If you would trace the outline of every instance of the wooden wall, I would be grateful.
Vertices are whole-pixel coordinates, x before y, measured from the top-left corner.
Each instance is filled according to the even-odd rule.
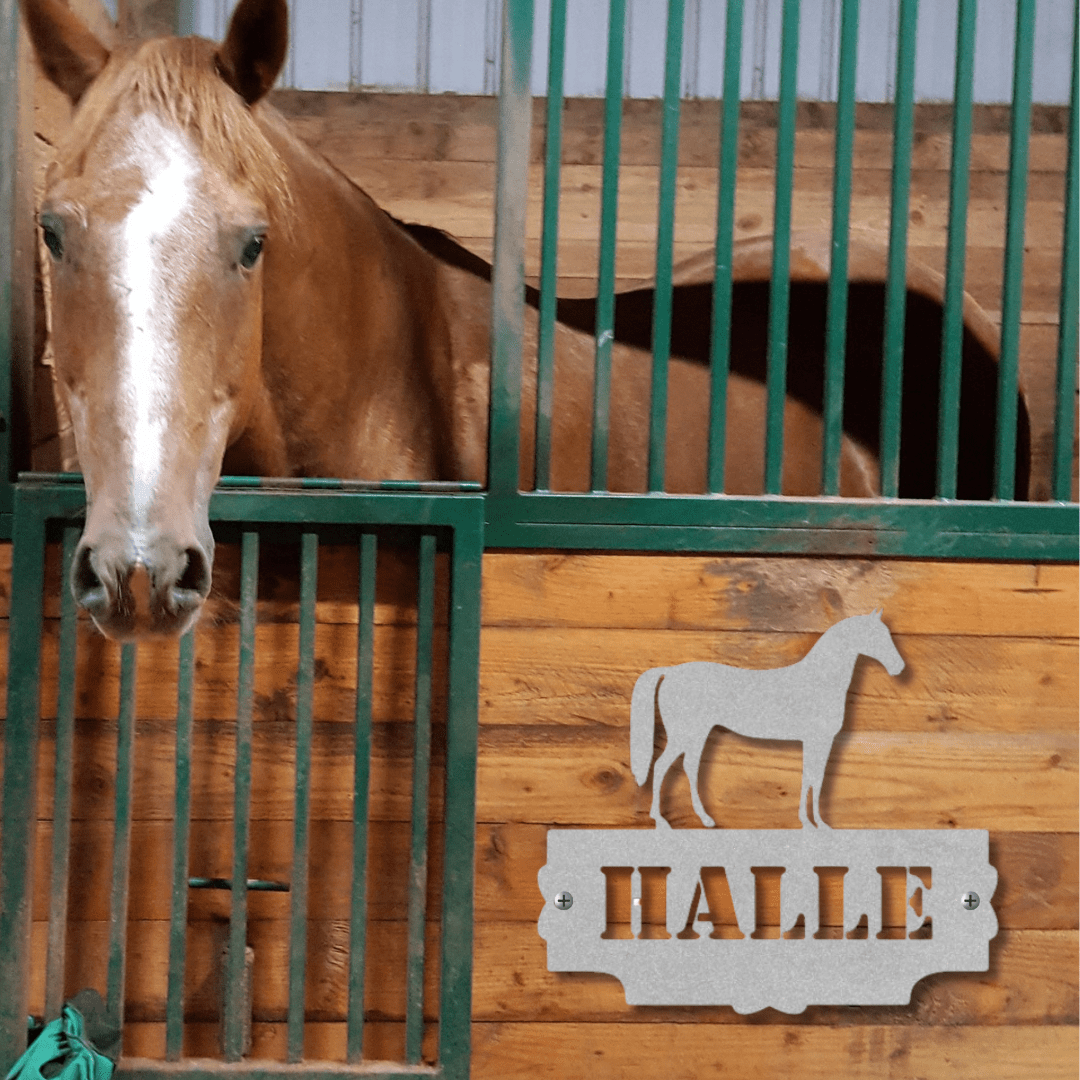
[[[491,553],[484,560],[474,970],[473,1075],[479,1078],[709,1076],[1061,1078],[1074,1075],[1077,1050],[1077,593],[1077,567],[832,559]],[[896,679],[867,659],[855,671],[845,729],[832,754],[823,803],[825,819],[838,828],[987,828],[1000,881],[992,901],[1000,922],[988,972],[935,975],[917,984],[910,1007],[812,1008],[796,1018],[772,1011],[741,1018],[728,1008],[630,1008],[616,980],[595,974],[550,974],[536,923],[543,903],[536,883],[549,826],[647,827],[650,788],[638,788],[629,770],[628,703],[635,676],[650,666],[698,658],[764,668],[794,661],[836,620],[881,605],[908,669]],[[307,1053],[339,1059],[344,1052],[351,765],[349,760],[355,632],[354,573],[347,558],[331,552],[321,563],[316,698],[315,782]],[[411,742],[411,578],[391,563],[381,568],[375,667],[375,734],[366,1051],[373,1058],[399,1055],[403,1044],[404,880]],[[160,646],[141,653],[126,1053],[162,1054],[171,838],[175,646]],[[74,864],[67,991],[104,981],[119,653],[83,625],[77,701]],[[297,636],[290,581],[271,575],[262,582],[255,700],[253,877],[288,877]],[[231,836],[231,775],[237,630],[231,606],[219,600],[199,632],[192,874],[229,874]],[[784,829],[797,825],[799,750],[714,733],[702,770],[703,799],[721,827]],[[255,1054],[279,1057],[284,1047],[287,896],[252,896],[250,939],[256,950]],[[216,1052],[215,962],[225,931],[225,894],[192,893],[186,1053]],[[35,908],[35,1008],[41,1006],[55,698],[56,605],[50,604],[43,678],[40,840]],[[696,827],[685,778],[677,768],[665,788],[665,811],[676,827]],[[442,859],[435,857],[428,912],[432,918]],[[435,975],[429,971],[427,1011],[435,1016]],[[433,792],[439,800],[443,778],[437,753]],[[438,927],[431,923],[428,956],[434,964]]]

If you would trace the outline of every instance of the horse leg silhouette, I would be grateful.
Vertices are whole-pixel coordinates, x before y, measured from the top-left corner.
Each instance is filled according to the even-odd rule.
[[[669,738],[667,745],[655,764],[653,774],[653,793],[650,814],[657,827],[671,827],[662,815],[660,811],[660,799],[663,782],[671,766],[684,750]]]
[[[823,821],[820,810],[820,797],[825,769],[830,754],[834,735],[822,738],[805,739],[803,743],[803,766],[799,813],[801,824],[806,827],[812,824],[821,829],[828,830],[832,828]],[[812,803],[813,823],[809,820],[806,807],[808,790],[812,790]]]
[[[693,806],[695,811],[704,825],[710,828],[715,826],[715,820],[706,812],[700,797],[698,775],[701,757],[705,746],[705,739],[696,745],[687,748],[684,753],[684,768],[690,783],[690,790]]]

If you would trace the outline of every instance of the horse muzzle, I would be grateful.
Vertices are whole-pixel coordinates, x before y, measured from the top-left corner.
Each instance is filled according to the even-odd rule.
[[[108,637],[125,643],[152,636],[180,636],[193,625],[210,590],[212,555],[201,543],[182,544],[159,538],[137,553],[124,544],[88,542],[85,534],[77,549],[72,569],[71,586],[76,602],[89,613],[97,626]]]

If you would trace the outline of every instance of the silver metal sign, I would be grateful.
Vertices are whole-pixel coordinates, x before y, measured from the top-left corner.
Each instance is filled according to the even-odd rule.
[[[754,671],[705,662],[649,670],[638,679],[631,701],[631,766],[639,785],[647,782],[652,763],[653,725],[659,716],[668,739],[653,772],[652,829],[548,831],[548,861],[538,875],[545,902],[538,929],[548,945],[548,970],[604,972],[621,979],[629,1005],[729,1005],[742,1014],[770,1007],[793,1014],[810,1004],[905,1005],[917,980],[940,971],[986,971],[998,921],[991,905],[998,872],[989,864],[989,836],[986,830],[831,830],[820,818],[819,795],[832,743],[843,722],[846,695],[858,654],[870,655],[896,675],[904,665],[878,612],[844,620],[828,630],[800,663],[784,668]],[[695,810],[707,828],[714,825],[701,803],[696,781],[701,751],[714,725],[751,736],[802,741],[804,758],[799,829],[757,830],[671,829],[659,811],[659,790],[668,769],[682,754]]]

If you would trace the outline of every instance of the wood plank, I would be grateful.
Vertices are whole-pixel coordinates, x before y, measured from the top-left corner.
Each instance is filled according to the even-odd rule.
[[[920,981],[909,1006],[860,1008],[859,1023],[1020,1025],[1029,1023],[1066,1024],[1076,1015],[1078,941],[1076,931],[1013,931],[1000,933],[992,942],[990,971],[982,973],[941,973]],[[628,1006],[620,982],[609,976],[593,974],[556,975],[547,971],[545,944],[531,924],[482,923],[475,929],[473,1015],[475,1021],[511,1021],[516,1020],[653,1023],[658,1021],[744,1023],[730,1008],[641,1009]],[[321,1022],[346,1019],[348,931],[344,924],[308,921],[307,1016]],[[169,924],[143,921],[128,924],[127,1014],[134,1023],[164,1019]],[[405,1011],[404,967],[407,944],[406,923],[375,923],[369,927],[365,1011],[382,1019],[402,1019]],[[249,921],[248,943],[255,951],[253,1018],[261,1022],[284,1021],[288,1003],[288,919]],[[217,1012],[216,966],[228,924],[203,922],[189,926],[185,988],[185,1016],[194,1021],[213,1021]],[[66,976],[68,987],[91,985],[106,963],[107,923],[79,923],[70,930],[71,958]],[[426,933],[425,1016],[436,1019],[439,925],[429,922]],[[810,1008],[793,1021],[803,1027],[840,1023],[846,1008]],[[44,926],[34,925],[31,968],[43,971]],[[31,994],[32,1007],[40,1008],[42,987],[34,985]]]
[[[491,626],[484,631],[480,680],[485,724],[626,725],[633,682],[646,669],[699,659],[751,668],[778,667],[801,660],[817,639],[817,634],[713,630],[609,630],[601,636],[589,629]],[[847,724],[849,730],[1068,731],[1075,727],[1078,654],[1074,643],[1057,639],[895,634],[894,640],[909,666],[896,680],[870,661],[860,662],[851,692]],[[256,723],[295,718],[298,631],[294,623],[257,626],[254,712]],[[316,631],[315,720],[351,725],[355,707],[356,627],[319,624]],[[413,710],[415,629],[389,626],[375,632],[372,706],[375,722],[411,721]],[[197,720],[226,720],[236,717],[237,635],[233,627],[205,627],[198,634],[194,713]],[[120,651],[104,641],[92,626],[79,625],[80,670],[76,682],[76,717],[86,719],[116,715],[119,701]],[[176,715],[176,646],[150,643],[140,649],[136,714],[145,719],[168,719]],[[55,720],[58,679],[57,625],[47,622],[42,655],[41,718]],[[446,634],[436,632],[434,719],[445,718]],[[4,628],[0,627],[0,650],[7,643]]]
[[[486,724],[591,726],[597,723],[625,730],[628,724],[630,696],[638,675],[648,669],[697,659],[747,668],[778,667],[800,661],[816,641],[818,635],[739,631],[607,630],[599,635],[593,628],[492,626],[484,630],[481,675],[482,720]],[[908,666],[895,678],[871,660],[859,661],[849,695],[845,726],[848,731],[1048,732],[1075,734],[1080,661],[1075,642],[1048,638],[1009,638],[895,634],[893,640]]]
[[[993,904],[1003,930],[1074,930],[1078,929],[1077,834],[996,832],[991,837],[991,862],[1000,874]],[[546,861],[547,826],[512,821],[480,824],[476,833],[476,922],[523,922],[534,927],[543,906],[536,875]],[[130,917],[133,921],[169,919],[172,863],[172,822],[155,820],[133,823]],[[319,920],[348,920],[351,894],[351,821],[313,821],[311,879],[320,883],[310,896],[310,917]],[[73,877],[68,899],[73,921],[104,921],[108,916],[109,863],[112,834],[111,821],[94,820],[75,822],[72,846]],[[372,921],[398,920],[406,902],[408,831],[406,822],[371,822],[369,843],[368,908]],[[292,823],[257,819],[251,823],[250,873],[253,878],[287,882],[291,865]],[[192,825],[190,873],[195,876],[228,877],[231,872],[231,822],[198,820]],[[50,821],[39,825],[33,908],[35,921],[48,918],[48,853],[53,835]],[[229,917],[228,892],[192,889],[189,893],[190,921],[220,921]],[[248,907],[253,919],[287,918],[288,897],[285,893],[251,892]],[[435,825],[429,857],[428,911],[438,911],[442,873],[441,831]],[[767,921],[778,921],[771,893],[765,908]]]
[[[981,973],[940,973],[916,983],[909,1007],[859,1007],[857,1024],[966,1025],[1070,1024],[1076,1018],[1078,941],[1075,932],[1001,932],[991,943],[990,971]],[[546,945],[533,928],[518,924],[497,924],[478,927],[474,973],[474,1019],[485,1021],[529,1019],[546,1023],[564,1021],[599,1023],[621,1021],[629,1032],[634,1025],[662,1022],[744,1024],[745,1020],[728,1008],[644,1008],[627,1006],[621,983],[609,975],[585,973],[564,974],[547,972]],[[785,1018],[788,1023],[810,1026],[852,1023],[851,1010],[843,1007],[811,1007],[797,1018]]]
[[[795,1027],[782,1021],[739,1025],[660,1023],[655,1024],[517,1023],[473,1024],[473,1077],[506,1080],[565,1080],[566,1075],[588,1075],[591,1080],[623,1080],[627,1077],[663,1076],[667,1080],[698,1080],[709,1074],[729,1080],[759,1080],[763,1077],[796,1077],[806,1080],[911,1080],[1075,1080],[1078,1043],[1076,1027],[1038,1024],[998,1028],[938,1026],[919,1028],[884,1026]]]
[[[987,828],[994,831],[1075,831],[1077,827],[1077,751],[1075,735],[1001,734],[874,733],[842,733],[835,743],[821,802],[824,819],[835,828]],[[638,787],[630,770],[627,733],[595,725],[593,729],[555,728],[486,728],[482,735],[478,775],[478,821],[516,820],[565,825],[620,828],[648,826],[652,786]],[[796,826],[802,762],[799,744],[744,739],[726,732],[711,737],[702,759],[699,784],[706,809],[724,828],[788,828]],[[684,771],[676,766],[668,775],[660,808],[674,827],[698,827]]]
[[[73,812],[74,820],[112,820],[117,725],[112,720],[84,720],[79,723],[75,748]],[[235,754],[235,724],[209,721],[195,725],[192,754],[195,762],[192,783],[193,819],[228,822],[232,813],[232,777]],[[253,726],[253,804],[263,820],[291,821],[294,780],[293,757],[294,721],[265,721]],[[172,820],[173,809],[175,725],[172,720],[140,720],[136,727],[134,819],[139,820]],[[316,723],[313,738],[311,811],[313,820],[352,820],[352,734],[346,725]],[[412,724],[374,724],[371,787],[371,819],[408,822],[411,811],[410,773],[412,750]],[[51,818],[53,798],[54,725],[43,721],[38,774],[39,818]],[[443,806],[442,731],[434,729],[431,806]]]
[[[362,188],[386,210],[401,219],[434,225],[457,235],[478,235],[477,222],[490,222],[494,204],[493,174],[490,165],[428,162],[404,172],[396,162],[379,160],[364,167]],[[655,241],[659,177],[655,168],[625,165],[619,172],[619,240]],[[680,170],[676,187],[675,240],[684,242],[715,234],[716,170]],[[560,206],[560,235],[565,239],[589,239],[597,234],[599,198],[598,174],[594,167],[568,166],[563,170]],[[744,175],[736,191],[735,236],[767,235],[772,230],[773,178],[769,170],[758,170],[751,185]],[[932,195],[915,195],[911,201],[909,242],[918,246],[940,243],[948,224],[947,202]],[[1059,199],[1031,200],[1027,208],[1025,240],[1036,248],[1060,244],[1063,208]],[[981,246],[1001,247],[1004,242],[1004,214],[1001,202],[973,200],[969,208],[968,235]],[[831,214],[832,191],[824,184],[820,190],[800,190],[792,208],[793,229],[827,229]],[[889,204],[884,190],[870,194],[853,194],[851,211],[853,224],[885,234],[888,228]],[[535,239],[541,235],[542,168],[531,166],[526,214],[526,235]]]
[[[132,1022],[159,1021],[165,1019],[169,924],[163,920],[128,923],[125,989],[126,1015]],[[344,1020],[347,1004],[349,932],[347,922],[308,921],[305,1014],[315,1021]],[[365,1011],[378,1019],[403,1019],[406,1013],[405,973],[408,944],[407,921],[370,923],[367,935]],[[288,1011],[289,963],[289,919],[249,919],[247,943],[256,952],[253,985],[253,1019],[264,1022],[284,1022]],[[219,1012],[219,956],[228,936],[228,922],[200,922],[188,926],[185,974],[185,1017],[195,1021],[213,1021]],[[65,979],[65,998],[85,986],[103,985],[108,961],[108,922],[83,923],[70,928]],[[436,1018],[440,936],[438,923],[428,923],[425,934],[425,1017]],[[46,925],[38,923],[32,927],[30,1007],[39,1014],[43,1007]]]
[[[985,828],[1009,831],[1076,831],[1077,753],[1075,735],[992,733],[973,734],[845,732],[837,741],[821,804],[826,820],[835,827],[886,828]],[[632,781],[626,732],[595,724],[592,728],[485,727],[481,732],[478,777],[478,820],[490,823],[509,820],[618,827],[647,824],[650,790]],[[712,735],[700,773],[705,803],[723,827],[756,828],[792,827],[796,821],[801,764],[799,744],[749,740],[726,733]],[[193,753],[199,764],[193,782],[194,814],[200,820],[229,820],[234,742],[230,723],[207,722],[196,726]],[[141,721],[137,726],[135,819],[166,820],[172,817],[173,735],[171,722]],[[75,819],[111,818],[115,723],[84,720],[76,749]],[[264,820],[288,820],[292,810],[291,723],[257,724],[253,741],[254,800]],[[316,724],[311,812],[316,819],[351,820],[351,735],[339,725]],[[376,725],[371,814],[374,820],[408,821],[408,724]],[[665,790],[665,812],[672,824],[696,826],[682,770],[672,769]],[[52,815],[52,724],[42,728],[39,817]],[[443,772],[438,760],[432,770],[432,805],[441,806]]]
[[[1077,843],[1075,834],[992,832],[990,861],[999,872],[999,883],[992,900],[1002,929],[1045,929],[1076,930],[1078,925]],[[537,873],[547,860],[547,826],[513,822],[478,825],[476,857],[476,910],[478,922],[522,920],[534,926],[544,904],[537,885]],[[770,906],[768,918],[779,917]]]
[[[363,1046],[365,1064],[402,1061],[405,1056],[405,1022],[371,1018],[365,1020]],[[160,1061],[165,1057],[165,1022],[128,1022],[124,1026],[124,1064],[134,1068],[140,1065],[139,1058]],[[307,1022],[304,1029],[304,1058],[310,1063],[345,1061],[347,1045],[346,1024]],[[263,1061],[285,1062],[287,1047],[287,1025],[275,1022],[252,1023],[252,1050],[247,1060],[256,1066]],[[219,1023],[190,1023],[184,1025],[183,1057],[201,1057],[220,1060]],[[422,1051],[423,1062],[434,1063],[437,1058],[438,1024],[424,1024]]]
[[[371,156],[404,161],[417,160],[494,162],[496,153],[497,106],[493,97],[275,91],[271,100],[303,136],[330,156],[370,147]],[[719,103],[714,101],[683,101],[680,112],[679,165],[715,167],[719,157]],[[568,99],[563,106],[563,161],[569,164],[600,164],[604,102],[594,99]],[[621,160],[626,164],[656,166],[659,162],[660,101],[624,101]],[[800,102],[796,136],[796,164],[831,168],[833,156],[832,112]],[[775,107],[765,103],[743,103],[740,125],[740,164],[775,165]],[[1006,171],[1008,167],[1008,123],[990,107],[976,107],[973,128],[973,171]],[[1031,143],[1032,171],[1064,171],[1066,109],[1036,108]],[[876,167],[891,156],[891,117],[873,106],[859,105],[855,141],[855,164]],[[950,125],[925,107],[916,106],[915,167],[949,170]],[[533,99],[530,158],[535,163],[543,159],[545,101]]]
[[[173,833],[173,821],[141,820],[133,823],[131,889],[129,917],[132,921],[164,921],[170,917]],[[352,890],[352,821],[312,821],[310,879],[320,884],[308,896],[311,919],[349,921]],[[74,822],[71,849],[72,879],[69,894],[70,923],[103,921],[108,918],[112,823],[101,818]],[[371,821],[369,828],[367,895],[369,918],[374,921],[399,921],[406,908],[410,829],[409,822]],[[291,869],[293,822],[256,818],[250,822],[249,875],[255,879],[288,884]],[[191,827],[189,869],[191,876],[231,878],[232,863],[232,821],[228,820],[195,820]],[[230,917],[229,891],[192,889],[188,892],[189,922],[220,922]],[[286,892],[251,891],[248,900],[249,917],[255,920],[288,919],[290,899]],[[442,896],[442,824],[433,821],[429,851],[428,910],[437,913]],[[48,918],[49,861],[43,857],[36,860],[32,917],[40,921]],[[51,852],[52,823],[44,820],[38,824],[38,851]],[[534,854],[543,858],[543,844]],[[533,891],[539,896],[532,870]]]
[[[741,629],[768,632],[821,632],[838,619],[884,605],[884,619],[894,633],[1052,638],[1076,641],[1080,602],[1080,572],[1075,565],[1009,564],[791,558],[507,553],[485,554],[483,603],[484,625],[689,629]]]
[[[374,198],[426,198],[434,202],[491,188],[494,166],[492,162],[420,160],[406,165],[377,153],[368,155],[354,149],[347,163],[336,162],[348,176]],[[972,172],[969,184],[969,210],[1003,212],[1009,181],[1005,171]],[[887,158],[880,158],[852,172],[852,195],[858,198],[890,199],[892,173]],[[598,193],[602,176],[602,165],[565,163],[560,170],[561,201],[572,195]],[[949,191],[949,170],[914,167],[910,174],[910,194],[913,199],[936,200],[947,206]],[[681,196],[715,200],[718,171],[715,162],[702,166],[681,165],[678,173]],[[831,195],[833,182],[832,161],[825,165],[800,165],[793,174],[795,195]],[[1028,179],[1027,204],[1060,203],[1065,199],[1063,173],[1033,171]],[[641,190],[652,191],[658,183],[656,166],[623,163],[620,173],[620,204],[624,195],[633,199]],[[775,169],[767,166],[744,165],[737,172],[738,191],[765,193],[775,192]],[[543,166],[537,162],[530,169],[530,186],[543,185]],[[399,178],[402,186],[395,192],[388,179],[391,173]],[[974,234],[968,241],[976,245],[985,243],[987,238]]]
[[[299,632],[296,623],[273,622],[257,624],[253,711],[256,723],[295,720]],[[315,719],[344,725],[354,723],[356,674],[356,625],[319,623],[315,634],[316,666],[313,701]],[[385,625],[375,627],[372,706],[375,722],[411,722],[414,709],[415,627]],[[238,627],[205,625],[197,631],[194,713],[197,720],[235,718],[239,643]],[[78,627],[78,670],[75,707],[77,719],[117,716],[119,696],[120,650],[86,621]],[[168,719],[176,716],[177,643],[151,641],[139,646],[136,714],[145,719]],[[58,678],[58,623],[47,621],[43,640],[41,717],[55,719]],[[445,717],[447,635],[444,628],[437,628],[434,635],[433,670],[433,714],[436,722]],[[7,638],[0,628],[0,649]]]

